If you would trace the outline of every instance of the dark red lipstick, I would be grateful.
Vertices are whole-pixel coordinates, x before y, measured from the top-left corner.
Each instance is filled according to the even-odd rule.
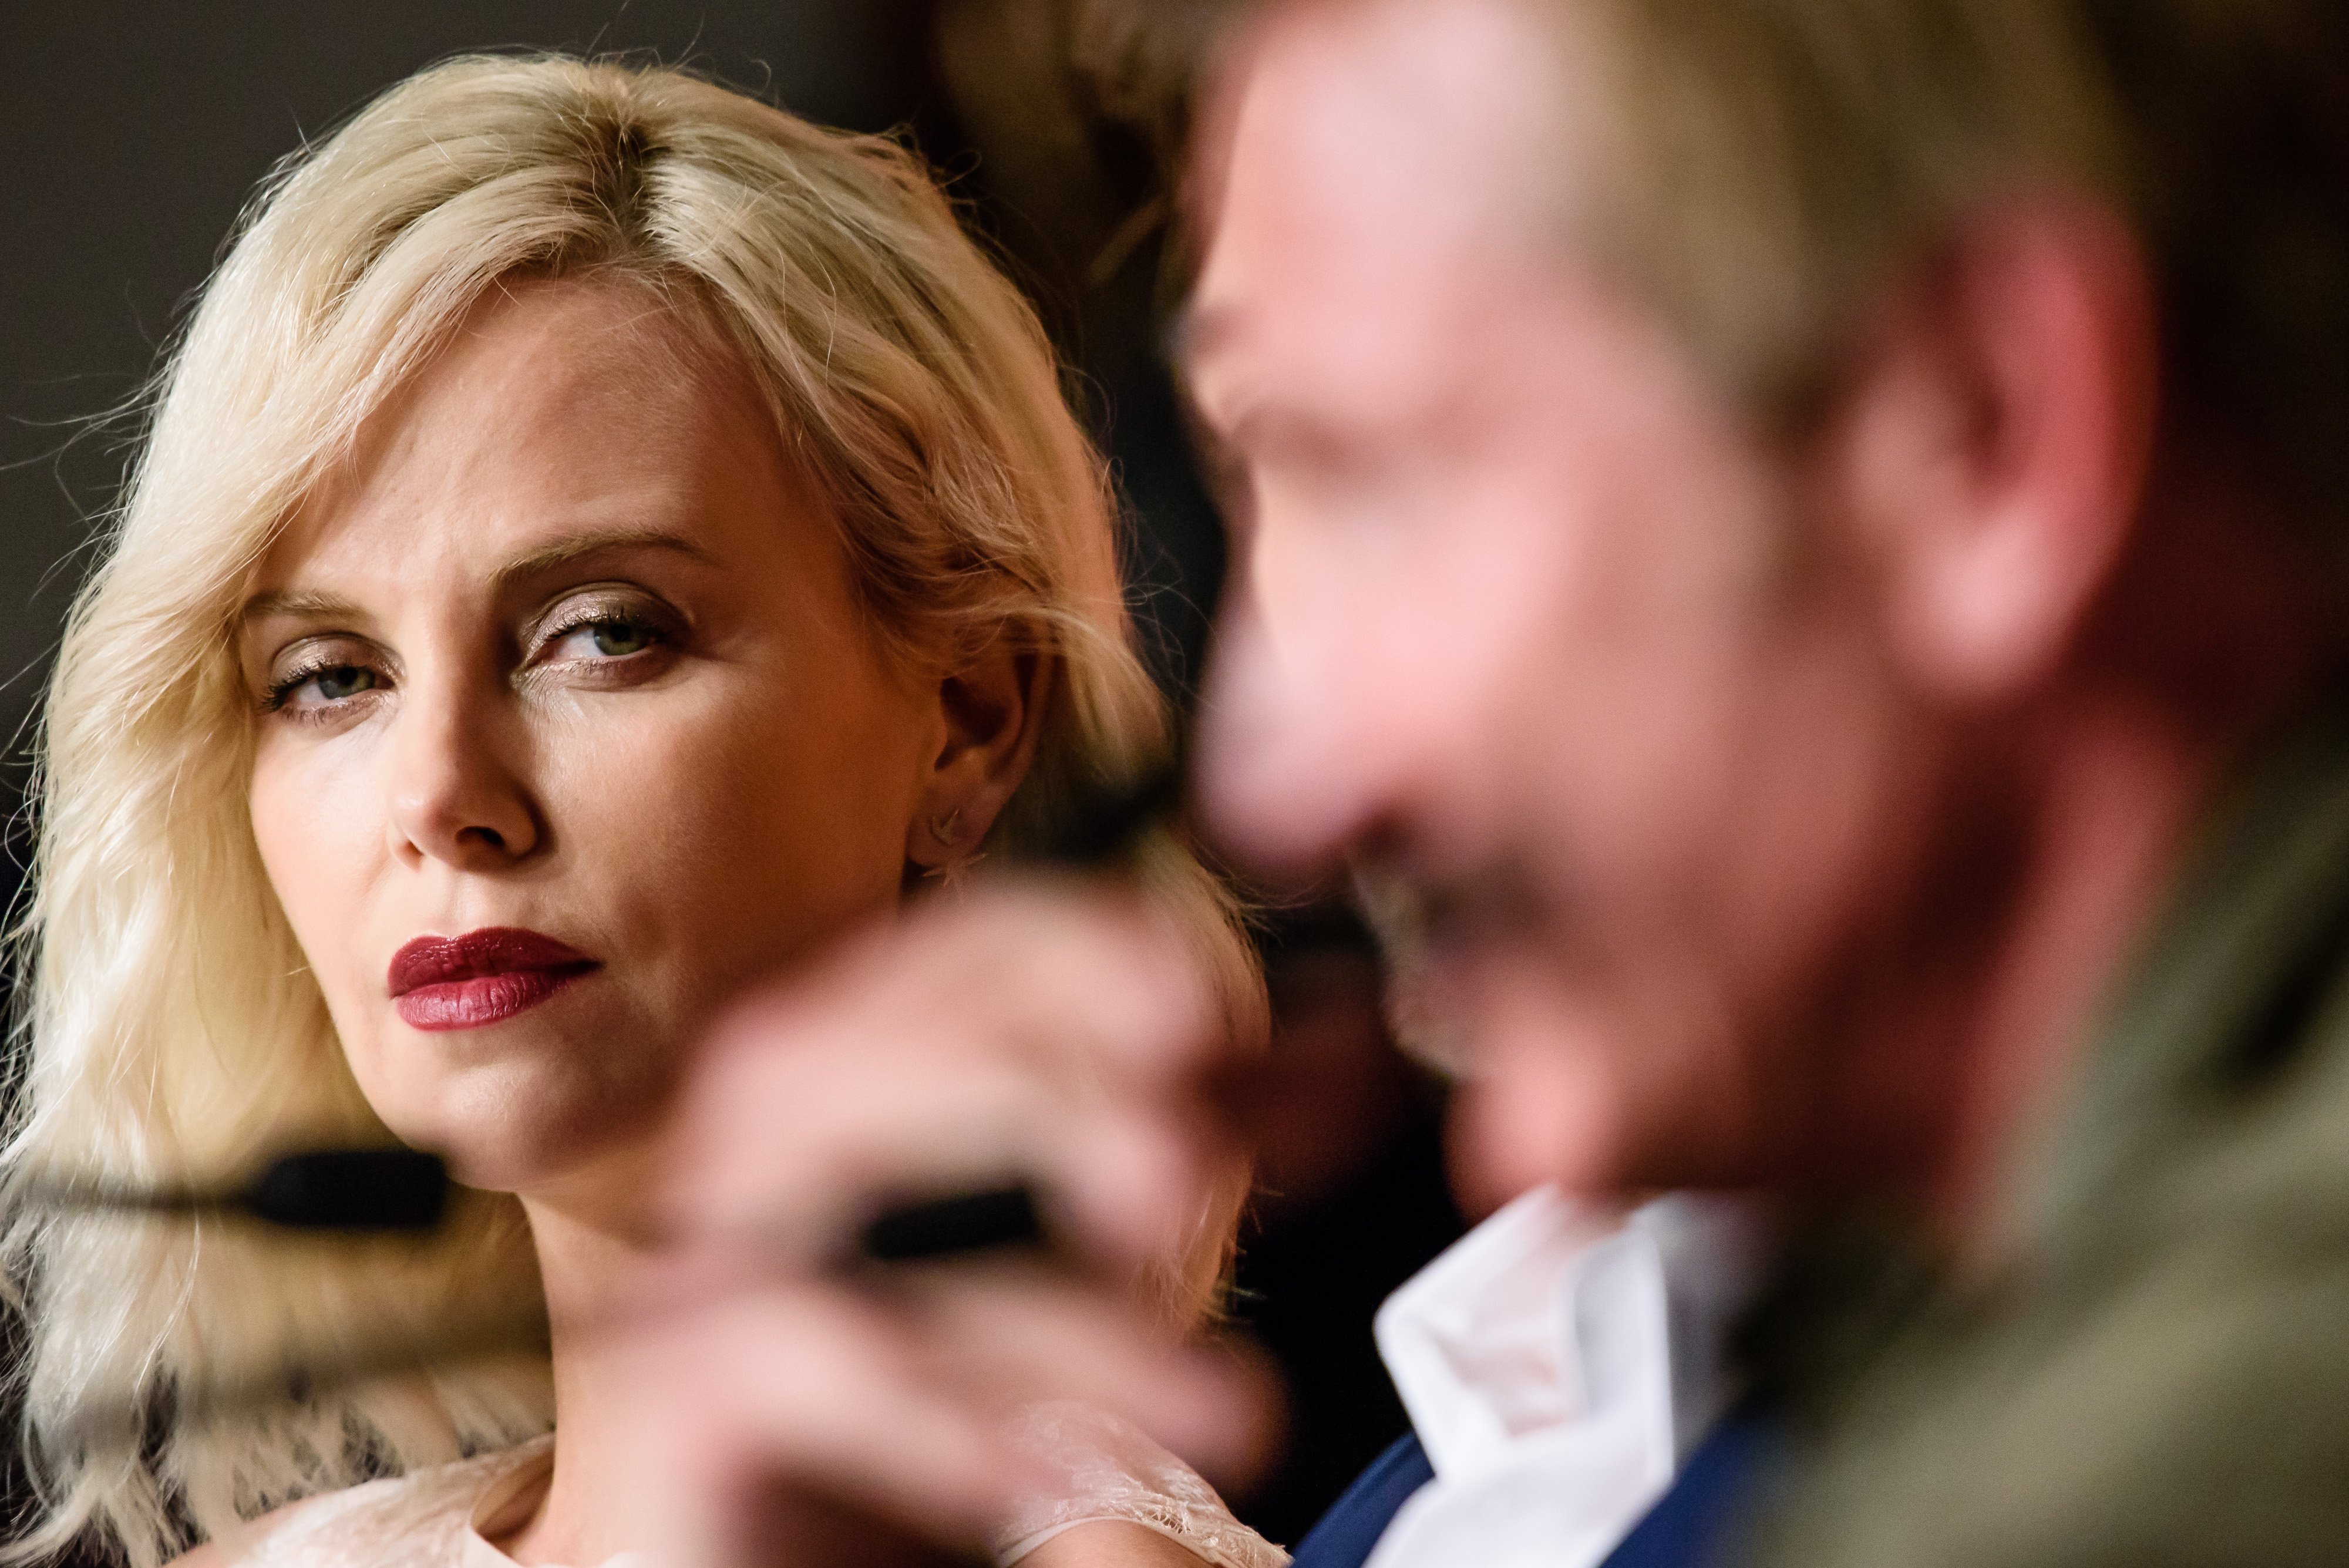
[[[421,937],[406,943],[392,958],[386,981],[397,1012],[409,1026],[427,1032],[477,1028],[513,1016],[548,999],[565,983],[599,967],[598,961],[548,936],[518,928],[484,928],[454,938]]]

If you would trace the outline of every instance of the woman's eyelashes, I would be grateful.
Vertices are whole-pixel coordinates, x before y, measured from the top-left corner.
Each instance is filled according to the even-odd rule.
[[[551,662],[599,659],[620,659],[651,649],[663,640],[658,629],[645,619],[621,613],[599,613],[591,618],[573,620],[551,632],[543,645],[542,660]]]
[[[373,665],[355,659],[348,649],[335,649],[300,659],[271,680],[264,693],[264,711],[306,722],[320,721],[347,711],[356,703],[389,686],[384,673]]]
[[[511,676],[622,686],[656,674],[682,639],[681,618],[649,605],[600,598],[562,604],[527,633]],[[388,657],[367,646],[339,639],[326,643],[298,644],[279,655],[260,704],[265,712],[305,722],[326,722],[350,713],[395,688]]]
[[[650,657],[672,649],[677,639],[673,618],[637,602],[592,599],[562,605],[549,616],[529,656],[528,664],[540,669],[558,669],[600,678],[619,675],[655,661]]]

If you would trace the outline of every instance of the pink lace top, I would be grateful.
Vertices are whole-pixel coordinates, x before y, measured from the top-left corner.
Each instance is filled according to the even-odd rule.
[[[492,1543],[521,1524],[543,1497],[552,1475],[554,1440],[551,1434],[504,1451],[349,1489],[311,1501],[248,1542],[222,1543],[238,1568],[517,1568]],[[1212,1568],[1285,1568],[1288,1556],[1238,1522],[1197,1474],[1131,1426],[1082,1407],[1055,1404],[1030,1408],[1016,1425],[1012,1441],[1048,1459],[1069,1478],[1059,1494],[1023,1504],[997,1536],[996,1561],[1009,1568],[1047,1541],[1079,1523],[1109,1518],[1140,1523],[1174,1540]],[[598,1568],[638,1568],[644,1560],[633,1552],[613,1558]]]

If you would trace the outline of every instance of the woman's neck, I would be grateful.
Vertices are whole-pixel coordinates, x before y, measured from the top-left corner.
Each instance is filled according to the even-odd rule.
[[[616,1337],[607,1331],[623,1292],[650,1245],[640,1196],[648,1189],[642,1157],[605,1161],[540,1193],[523,1194],[548,1302],[557,1432],[554,1473],[546,1495],[523,1525],[494,1544],[526,1568],[550,1563],[591,1568],[645,1542],[630,1539],[621,1502],[631,1495],[632,1458],[626,1449]]]

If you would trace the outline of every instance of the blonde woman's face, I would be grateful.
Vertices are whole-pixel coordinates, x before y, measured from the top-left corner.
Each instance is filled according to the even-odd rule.
[[[524,1190],[628,1168],[667,1101],[698,1024],[740,984],[895,901],[927,766],[946,739],[938,696],[893,674],[861,621],[830,522],[787,460],[764,407],[740,379],[682,370],[652,303],[637,293],[564,282],[494,295],[419,380],[369,424],[354,460],[295,521],[255,574],[240,640],[257,714],[251,815],[262,857],[370,1103],[402,1138],[448,1152],[471,1183]]]

